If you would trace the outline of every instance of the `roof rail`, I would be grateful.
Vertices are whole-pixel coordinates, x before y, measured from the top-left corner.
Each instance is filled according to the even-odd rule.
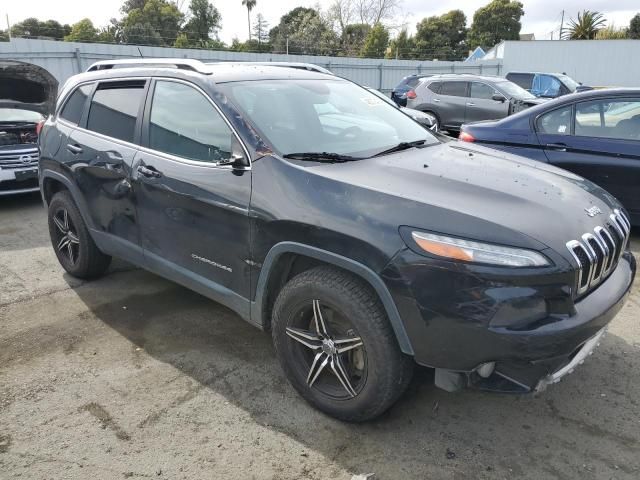
[[[145,67],[149,68],[156,67],[171,67],[180,69],[193,71],[204,74],[212,74],[211,70],[201,61],[192,59],[164,58],[132,58],[130,59],[104,60],[93,63],[86,71],[89,72],[116,68],[139,67]]]

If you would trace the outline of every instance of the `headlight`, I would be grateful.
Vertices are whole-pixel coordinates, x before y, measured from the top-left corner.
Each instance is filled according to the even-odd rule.
[[[423,250],[434,255],[455,260],[511,267],[537,267],[550,265],[549,260],[540,253],[529,250],[483,243],[423,232],[413,231],[412,237],[416,244]]]

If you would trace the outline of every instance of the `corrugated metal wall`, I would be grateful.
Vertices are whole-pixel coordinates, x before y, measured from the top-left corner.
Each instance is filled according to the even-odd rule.
[[[267,54],[140,46],[81,43],[16,38],[9,42],[0,42],[0,59],[13,59],[36,64],[48,69],[62,84],[69,76],[85,71],[94,61],[116,58],[149,57],[174,57],[199,59],[205,61],[286,61],[312,63],[328,68],[337,75],[354,81],[360,84],[380,89],[386,92],[390,91],[404,76],[416,73],[481,73],[489,75],[501,74],[499,61],[475,63],[428,61],[388,60],[339,57]]]
[[[575,80],[591,86],[609,86],[632,87],[640,86],[640,40],[582,40],[580,41],[507,41],[496,51],[503,64],[502,75],[512,71],[565,72]]]

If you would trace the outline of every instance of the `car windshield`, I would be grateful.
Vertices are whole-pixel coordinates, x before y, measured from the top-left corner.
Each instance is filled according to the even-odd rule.
[[[571,92],[575,92],[579,85],[579,83],[574,80],[570,77],[566,75],[557,75],[557,77]]]
[[[23,122],[36,123],[42,120],[43,118],[41,114],[37,112],[22,109],[4,108],[0,108],[0,122]]]
[[[436,137],[384,100],[363,88],[344,80],[316,80],[289,79],[260,81],[232,82],[220,85],[231,102],[235,104],[281,155],[303,152],[330,152],[335,154],[362,157],[374,155],[402,143],[423,142],[430,144],[440,143]]]
[[[397,107],[394,101],[383,93],[375,89],[371,88],[366,89],[375,95],[396,108],[398,108]]]
[[[521,100],[535,99],[536,97],[529,92],[512,82],[508,81],[505,81],[494,84],[499,89],[509,97]]]

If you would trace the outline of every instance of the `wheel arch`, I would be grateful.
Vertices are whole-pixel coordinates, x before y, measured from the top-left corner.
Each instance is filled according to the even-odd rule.
[[[41,195],[46,206],[48,206],[54,194],[65,189],[70,193],[82,216],[90,231],[93,227],[93,223],[88,211],[88,208],[78,187],[66,176],[58,172],[50,170],[44,170],[41,174]]]
[[[260,324],[265,330],[269,329],[271,312],[275,298],[286,281],[294,275],[310,268],[321,265],[331,265],[354,274],[369,285],[379,297],[389,319],[399,346],[402,352],[409,355],[414,355],[409,339],[392,296],[379,275],[365,265],[338,254],[307,245],[294,242],[281,242],[272,247],[265,258],[258,278],[254,300],[251,304],[251,315],[252,323]]]

